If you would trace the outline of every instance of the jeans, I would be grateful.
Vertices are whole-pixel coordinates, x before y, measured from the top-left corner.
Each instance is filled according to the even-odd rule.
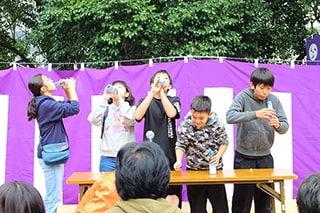
[[[57,213],[57,209],[59,205],[61,202],[62,193],[62,189],[64,170],[64,164],[50,165],[46,165],[42,159],[39,159],[40,166],[42,167],[44,174],[45,180],[45,184],[46,192],[44,198],[44,202],[46,213]]]
[[[114,171],[115,167],[115,163],[116,159],[115,157],[111,157],[101,156],[100,160],[100,164],[99,171],[102,172],[109,172]]]

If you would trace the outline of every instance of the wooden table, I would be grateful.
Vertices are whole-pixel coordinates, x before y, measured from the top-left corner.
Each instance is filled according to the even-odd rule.
[[[203,171],[171,171],[170,181],[170,185],[180,185],[185,184],[189,185],[212,184],[230,183],[235,184],[256,184],[258,188],[259,188],[272,197],[276,199],[281,202],[281,210],[283,213],[286,211],[285,204],[285,199],[284,180],[293,180],[297,179],[297,175],[285,169],[237,169],[235,170],[217,170],[217,175],[210,175],[207,170]],[[79,184],[79,199],[81,199],[87,188],[91,186],[96,180],[100,178],[103,173],[95,172],[74,172],[66,181],[67,184]],[[280,192],[277,192],[274,187],[274,183],[279,183]],[[275,212],[275,208],[274,199],[272,199],[273,208],[273,212]]]

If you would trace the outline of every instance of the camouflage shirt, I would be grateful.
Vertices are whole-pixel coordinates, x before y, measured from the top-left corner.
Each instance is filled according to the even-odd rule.
[[[181,149],[185,153],[186,159],[186,165],[188,169],[199,170],[207,170],[208,168],[210,158],[209,155],[210,150],[215,150],[213,151],[218,152],[220,145],[229,145],[229,140],[226,131],[225,125],[220,118],[219,119],[215,113],[208,119],[206,126],[202,128],[198,129],[192,121],[191,118],[191,113],[189,112],[186,116],[184,120],[180,125],[178,129],[178,138],[176,144],[176,149]],[[218,165],[217,164],[217,169],[221,169],[223,167],[222,158],[221,158]]]

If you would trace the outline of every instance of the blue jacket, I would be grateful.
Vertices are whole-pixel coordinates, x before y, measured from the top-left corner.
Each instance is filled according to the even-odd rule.
[[[38,147],[38,152],[37,154],[38,158],[42,158],[41,153],[41,149],[40,145],[64,142],[67,141],[67,136],[63,124],[63,118],[74,115],[79,113],[80,109],[78,101],[57,101],[49,96],[36,96],[37,117],[37,121],[39,126],[40,134],[40,139]]]

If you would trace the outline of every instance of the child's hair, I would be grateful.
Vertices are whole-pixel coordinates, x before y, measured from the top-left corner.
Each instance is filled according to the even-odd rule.
[[[113,87],[115,84],[120,84],[124,86],[126,90],[126,92],[130,93],[129,94],[125,99],[125,101],[127,101],[131,107],[132,106],[133,106],[135,102],[135,99],[132,93],[132,91],[130,87],[129,87],[125,81],[119,80],[115,80],[117,81],[113,81],[112,83]],[[108,104],[111,104],[112,103],[112,99],[111,98],[108,100]]]
[[[264,84],[265,86],[269,86],[273,87],[274,83],[274,76],[272,72],[267,68],[258,68],[254,70],[251,75],[250,80],[256,88],[257,83],[258,84]]]
[[[298,188],[298,190],[296,198],[296,202],[298,207],[299,213],[308,213],[319,212],[320,196],[320,173],[318,172],[313,172],[308,175],[305,179],[303,179]]]
[[[160,70],[155,73],[154,74],[151,78],[150,81],[150,86],[153,82],[154,84],[154,79],[157,74],[162,73],[167,75],[169,79],[170,83],[170,85],[172,85],[172,81],[171,77],[167,71],[165,70]]]
[[[45,209],[43,201],[41,196],[39,192],[35,187],[28,183],[21,181],[11,181],[4,184],[0,186],[0,212],[13,213],[45,213]]]
[[[211,112],[211,108],[212,104],[211,100],[208,96],[200,95],[199,95],[194,97],[190,105],[191,110],[194,110],[196,112],[204,112],[209,113]]]
[[[35,75],[29,80],[28,85],[29,90],[32,92],[33,96],[28,103],[28,111],[27,113],[28,117],[28,121],[32,121],[31,120],[36,118],[37,117],[36,106],[35,97],[37,96],[41,96],[41,88],[43,85],[43,81],[42,76],[44,75],[40,73]]]

